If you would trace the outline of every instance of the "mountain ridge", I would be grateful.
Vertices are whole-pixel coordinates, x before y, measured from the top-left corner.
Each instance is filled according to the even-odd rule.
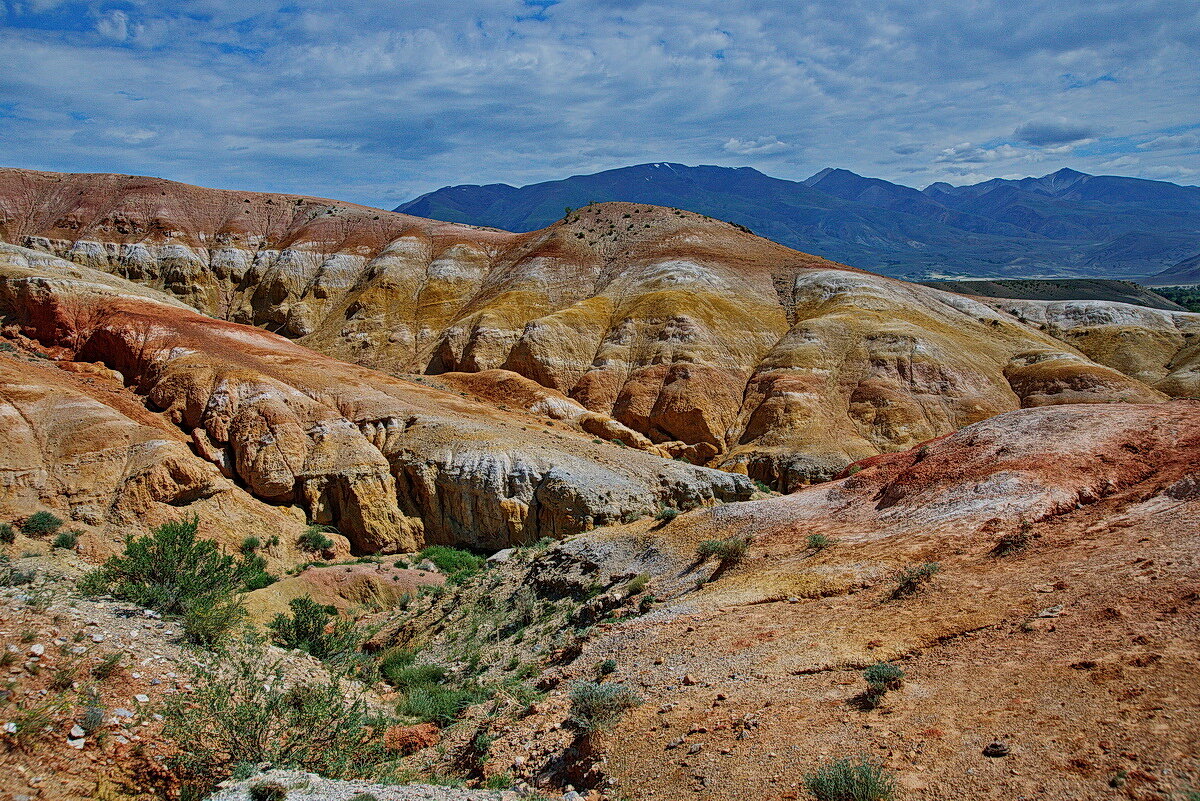
[[[434,219],[520,231],[537,230],[560,218],[565,208],[613,200],[675,207],[734,222],[789,247],[897,277],[927,279],[963,277],[990,278],[1135,278],[1160,272],[1200,249],[1200,188],[1143,179],[1087,174],[1066,167],[1041,177],[995,179],[961,187],[936,182],[920,190],[830,166],[801,181],[775,178],[750,167],[689,166],[670,162],[652,162],[518,187],[502,184],[452,186],[430,192],[397,207],[396,211]]]

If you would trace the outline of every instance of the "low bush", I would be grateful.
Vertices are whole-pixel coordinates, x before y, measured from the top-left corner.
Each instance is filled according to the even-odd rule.
[[[461,584],[482,571],[486,566],[486,558],[466,550],[437,545],[427,547],[420,552],[418,559],[431,561],[446,577],[448,583],[452,585]]]
[[[723,539],[713,539],[702,541],[697,548],[697,556],[703,560],[715,557],[723,567],[735,565],[741,561],[747,553],[752,541],[750,536],[733,536]]]
[[[249,536],[244,538],[240,546],[240,551],[244,554],[248,555],[254,553],[261,547],[262,543],[259,538],[253,536]]]
[[[150,535],[128,538],[123,554],[109,558],[100,568],[86,575],[78,587],[84,595],[108,594],[183,620],[184,633],[191,642],[211,647],[221,643],[238,625],[244,616],[238,593],[273,581],[263,570],[265,562],[258,556],[238,558],[220,553],[216,541],[197,538],[198,519],[193,517],[160,525]]]
[[[89,669],[92,677],[99,681],[104,681],[111,677],[117,670],[120,667],[123,655],[121,651],[115,651],[107,655]]]
[[[940,570],[940,563],[927,563],[922,565],[907,567],[895,575],[896,584],[890,596],[895,599],[911,595],[922,589]]]
[[[198,602],[190,604],[182,615],[182,625],[185,638],[188,642],[208,648],[217,648],[223,645],[247,617],[239,598],[233,597],[215,599],[209,603]]]
[[[896,783],[891,773],[886,768],[865,758],[851,758],[847,757],[825,764],[805,777],[805,785],[817,801],[892,801],[896,795]]]
[[[817,533],[808,535],[807,544],[808,549],[815,552],[819,552],[825,549],[836,545],[838,541],[823,534]]]
[[[30,570],[26,570],[13,566],[8,556],[4,555],[0,555],[0,587],[12,587],[25,585],[33,582],[36,576],[34,572]]]
[[[79,532],[75,531],[60,531],[55,537],[52,543],[52,547],[56,549],[73,550],[77,547],[78,542]]]
[[[1025,550],[1030,543],[1031,539],[1027,526],[1022,526],[1018,531],[1006,533],[998,539],[992,551],[993,556],[1001,557],[1011,555]]]
[[[38,511],[25,520],[21,527],[21,532],[29,536],[43,536],[54,534],[63,525],[64,521],[48,511]]]
[[[9,523],[0,523],[0,544],[10,544],[14,542],[16,532],[13,526]]]
[[[128,538],[124,553],[110,558],[87,578],[86,589],[92,592],[102,591],[168,615],[184,615],[194,606],[217,603],[243,590],[247,580],[261,571],[261,564],[248,560],[239,561],[220,552],[215,541],[197,538],[198,520],[194,517],[163,524],[146,536]]]
[[[624,594],[629,597],[639,594],[646,588],[651,578],[649,574],[642,573],[635,576],[628,581],[624,588]]]
[[[352,621],[340,618],[335,607],[318,604],[309,597],[300,597],[289,601],[290,615],[279,613],[268,625],[274,641],[285,648],[299,649],[321,660],[336,660],[358,651],[359,640]]]
[[[883,698],[888,691],[899,689],[902,684],[905,674],[902,669],[890,663],[882,662],[870,666],[863,672],[863,676],[868,686],[861,699],[864,706],[873,709],[881,705]]]
[[[575,683],[570,692],[571,707],[570,720],[586,733],[609,728],[616,723],[625,712],[640,705],[644,700],[631,688],[621,683],[602,683],[583,681]]]
[[[681,510],[671,507],[661,506],[655,516],[656,520],[664,524],[669,523],[679,516]]]
[[[309,553],[320,553],[332,550],[334,547],[334,541],[328,537],[321,526],[313,525],[307,528],[298,538],[298,546],[303,550]]]
[[[391,721],[371,714],[363,699],[349,700],[340,679],[335,677],[304,683],[289,683],[279,661],[271,661],[261,644],[251,641],[193,669],[193,692],[163,696],[163,734],[176,748],[168,764],[183,789],[194,797],[201,797],[230,775],[234,765],[268,763],[277,768],[301,769],[334,779],[373,778],[389,757],[382,743],[382,731]]]

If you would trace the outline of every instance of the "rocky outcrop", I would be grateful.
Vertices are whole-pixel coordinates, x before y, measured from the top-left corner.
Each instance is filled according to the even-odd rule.
[[[214,320],[108,275],[7,246],[0,255],[0,310],[28,336],[77,360],[99,361],[116,371],[184,434],[196,452],[254,496],[275,505],[298,507],[312,522],[333,524],[361,551],[411,551],[425,541],[491,547],[573,534],[598,524],[652,514],[661,504],[686,509],[709,501],[747,498],[753,490],[746,479],[592,441],[581,432],[532,430],[496,408],[328,358],[260,329]]]
[[[298,554],[294,544],[304,525],[304,519],[258,501],[221,474],[217,467],[193,454],[184,435],[160,417],[142,408],[110,371],[67,361],[59,365],[27,355],[11,346],[0,357],[0,511],[0,518],[9,521],[47,510],[68,522],[67,527],[81,532],[81,550],[97,559],[120,549],[128,534],[145,533],[159,524],[193,514],[199,518],[202,533],[234,549],[247,536],[258,536],[263,543],[274,536],[280,543],[263,553],[271,564],[281,563]]]
[[[1093,301],[1029,301],[987,298],[988,304],[1073,346],[1092,360],[1117,370],[1173,397],[1200,397],[1200,314],[1168,311],[1121,303]]]
[[[0,170],[4,237],[161,290],[210,315],[282,333],[330,356],[393,373],[515,372],[597,414],[588,424],[597,435],[738,472],[785,490],[828,478],[854,459],[900,449],[1006,410],[1051,403],[1148,401],[1195,394],[1194,341],[1184,336],[1200,317],[1181,313],[1123,323],[1121,338],[1068,324],[1044,324],[1007,313],[1025,301],[980,300],[877,276],[785,248],[718,220],[678,210],[624,203],[596,204],[574,212],[548,228],[522,235],[437,222],[315,198],[216,191],[130,176],[84,176]],[[1122,303],[1091,306],[1120,316]]]

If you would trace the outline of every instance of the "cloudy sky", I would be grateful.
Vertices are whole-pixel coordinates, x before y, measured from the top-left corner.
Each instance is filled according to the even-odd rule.
[[[1200,4],[1195,0],[424,0],[175,0],[0,0],[0,165],[55,170],[147,174],[211,186],[316,194],[387,207],[445,184],[503,182],[517,185],[653,160],[755,167],[778,177],[799,179],[830,165],[919,187],[939,179],[961,184],[998,176],[1040,175],[1060,167],[1200,184]]]

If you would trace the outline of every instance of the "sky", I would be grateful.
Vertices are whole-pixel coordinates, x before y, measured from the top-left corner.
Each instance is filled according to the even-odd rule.
[[[444,185],[504,182],[520,185],[646,162],[751,166],[778,178],[802,179],[829,165],[914,186],[1045,174],[1061,167],[1200,185],[1200,3],[1195,0],[532,0],[295,0],[286,4],[259,0],[0,0],[0,165],[59,171],[130,173],[225,188],[312,194],[389,208]]]

